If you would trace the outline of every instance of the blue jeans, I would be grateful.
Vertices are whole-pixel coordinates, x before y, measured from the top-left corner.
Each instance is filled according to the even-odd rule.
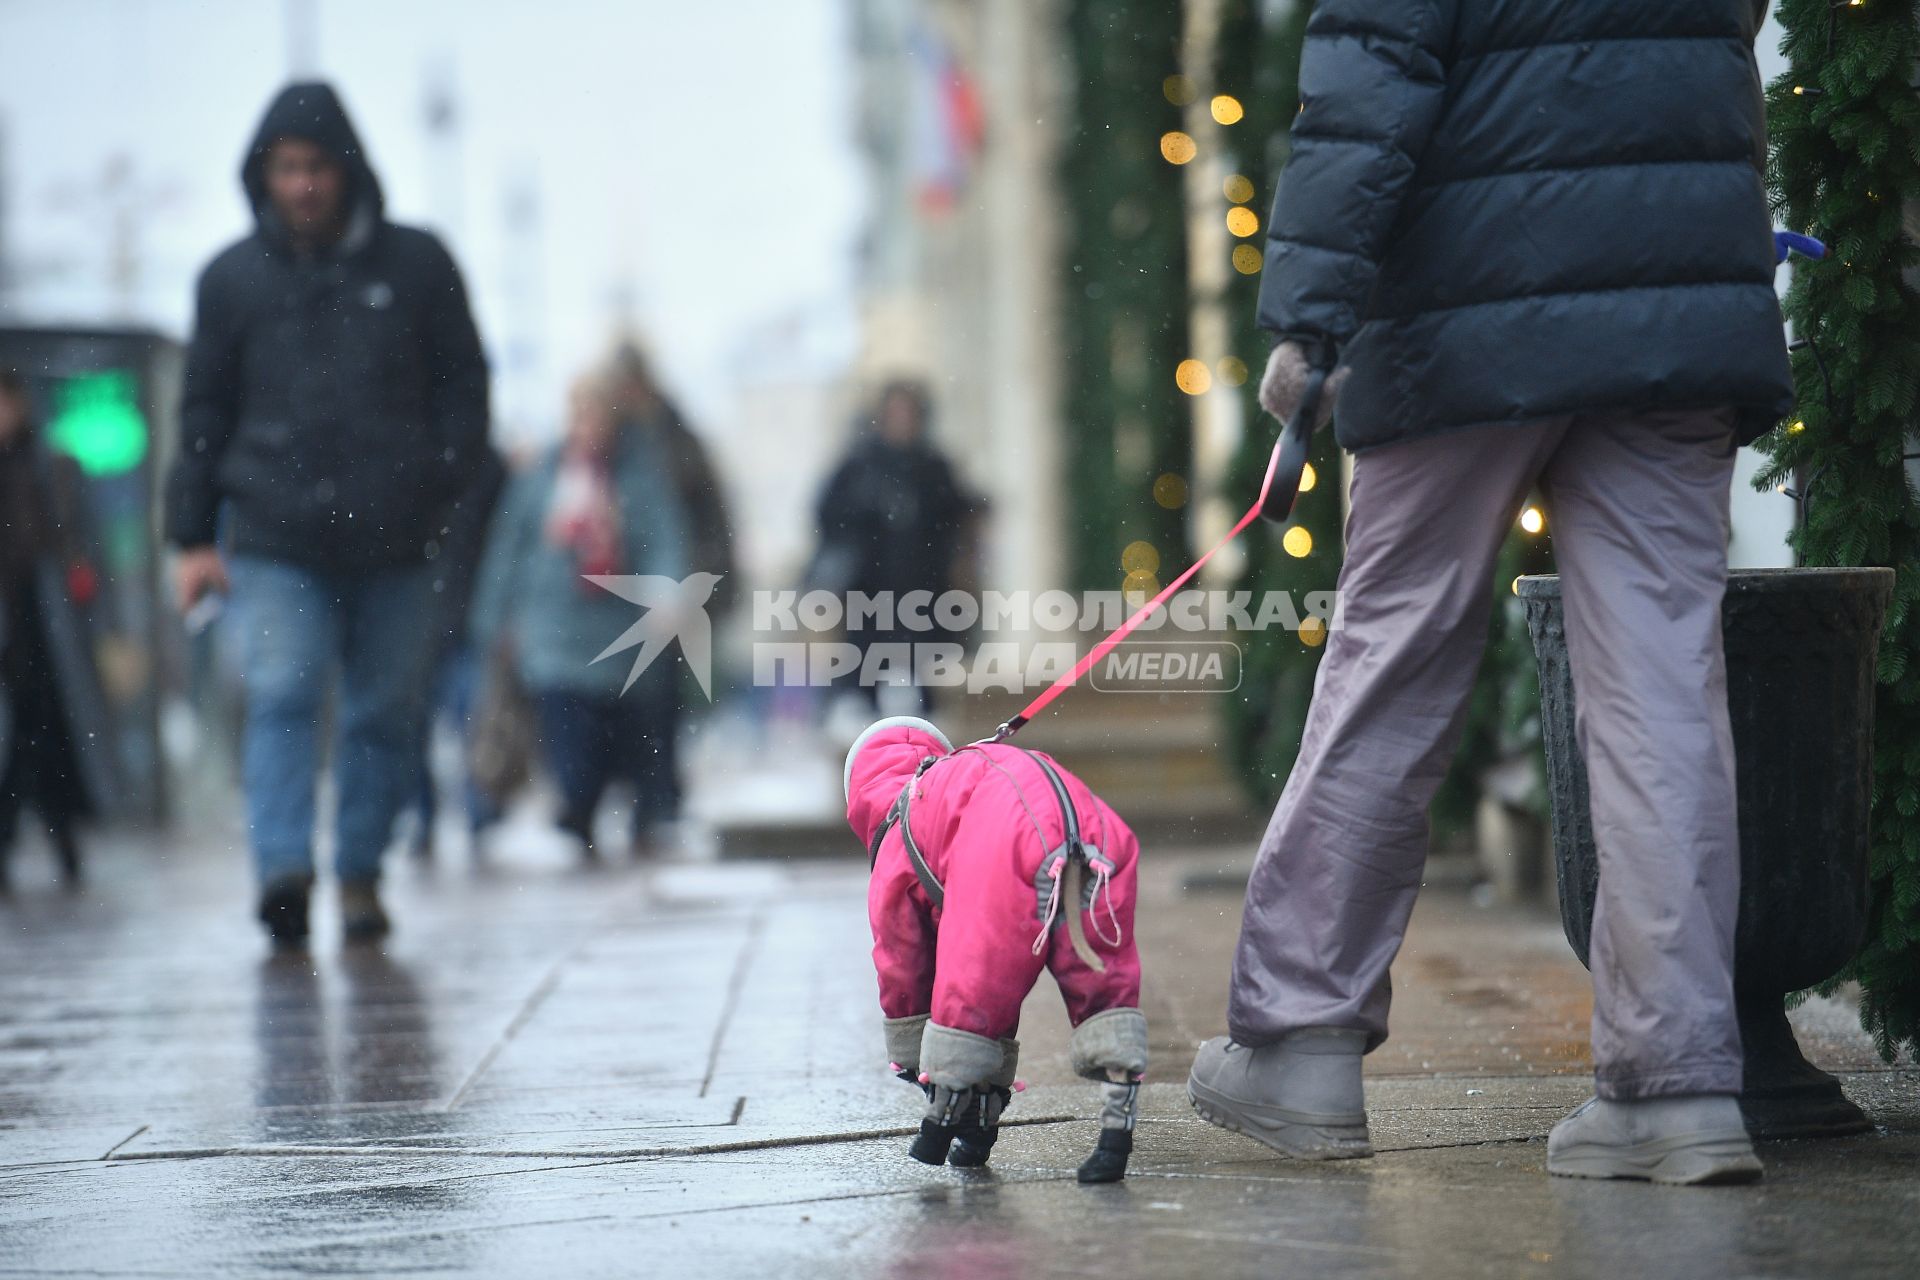
[[[334,574],[265,558],[234,556],[230,561],[231,605],[247,705],[243,750],[243,781],[256,869],[263,886],[278,878],[311,873],[323,714],[331,676],[339,670],[334,760],[337,801],[334,871],[343,882],[376,880],[396,816],[409,797],[417,776],[415,755],[433,647],[430,620],[436,616],[431,569],[421,564]]]
[[[430,759],[433,734],[438,718],[444,716],[457,732],[463,749],[470,738],[484,671],[481,655],[471,644],[456,643],[443,654],[430,678],[429,704],[421,718],[418,752],[418,780],[412,804],[420,819],[422,844],[431,845],[431,835],[439,810],[439,799]],[[499,806],[471,777],[463,750],[460,775],[461,795],[470,830],[476,833],[501,820]]]

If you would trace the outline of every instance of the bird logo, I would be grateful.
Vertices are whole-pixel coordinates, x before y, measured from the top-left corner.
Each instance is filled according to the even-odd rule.
[[[622,651],[638,647],[621,693],[627,692],[638,678],[676,639],[701,690],[711,702],[711,669],[712,627],[705,608],[722,576],[698,571],[679,581],[665,575],[584,575],[589,582],[644,609],[644,615],[592,660],[595,664]]]

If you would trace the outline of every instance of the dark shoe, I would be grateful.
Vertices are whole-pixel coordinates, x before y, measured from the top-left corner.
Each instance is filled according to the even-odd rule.
[[[1100,1184],[1120,1181],[1124,1178],[1132,1148],[1132,1132],[1124,1129],[1103,1129],[1095,1150],[1077,1171],[1077,1181],[1082,1184]]]
[[[1547,1171],[1556,1176],[1644,1180],[1667,1185],[1719,1185],[1758,1182],[1764,1170],[1751,1145],[1736,1098],[1731,1095],[1690,1095],[1623,1101],[1591,1099],[1552,1127],[1548,1145]]]
[[[594,842],[592,815],[564,814],[557,825],[562,832],[577,841],[580,847],[580,858],[583,863],[594,864],[600,862],[600,853]]]
[[[946,1163],[949,1150],[955,1136],[955,1129],[951,1126],[942,1125],[930,1118],[922,1120],[920,1130],[907,1153],[914,1159],[925,1164],[938,1166]]]
[[[60,827],[53,830],[51,834],[65,884],[70,889],[79,888],[83,880],[82,853],[76,832],[70,827]]]
[[[959,1129],[949,1153],[949,1162],[956,1167],[972,1168],[983,1167],[989,1162],[992,1149],[997,1139],[998,1124],[986,1125],[974,1125]]]
[[[301,947],[305,945],[309,932],[309,899],[313,881],[311,875],[292,875],[277,878],[266,885],[259,898],[258,917],[266,927],[274,944],[279,947]]]
[[[342,882],[339,890],[344,936],[348,942],[368,942],[383,938],[390,930],[390,922],[379,900],[376,880]]]

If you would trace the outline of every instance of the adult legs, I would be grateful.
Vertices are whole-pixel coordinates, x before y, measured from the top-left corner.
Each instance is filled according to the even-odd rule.
[[[432,574],[426,566],[404,566],[368,572],[343,589],[342,664],[337,761],[338,808],[335,871],[342,883],[367,884],[378,880],[382,855],[392,836],[394,821],[417,785],[422,719],[426,710],[435,638],[420,622],[433,612]]]
[[[311,876],[321,713],[339,624],[339,604],[331,586],[317,573],[288,563],[247,556],[231,559],[232,625],[236,627],[246,705],[242,753],[242,774],[256,872],[262,887]]]
[[[636,851],[649,844],[656,825],[672,821],[678,814],[681,797],[677,740],[684,715],[679,702],[678,672],[670,667],[657,678],[644,678],[620,698],[617,708],[616,744],[621,773],[632,783],[635,791],[631,835]]]
[[[614,772],[615,709],[606,698],[563,690],[533,691],[543,754],[561,794],[562,806],[559,826],[582,841],[589,855],[593,853],[593,820],[601,797]]]
[[[1728,507],[1734,452],[1729,414],[1693,412],[1578,419],[1545,471],[1577,701],[1576,729],[1588,772],[1600,875],[1589,956],[1596,997],[1592,1034],[1599,1096],[1626,1101],[1668,1095],[1738,1093],[1742,1079],[1741,1046],[1734,1008],[1732,967],[1739,875],[1733,748],[1728,717],[1720,612],[1727,571]]]
[[[1564,419],[1530,426],[1473,429],[1364,452],[1355,457],[1346,559],[1340,579],[1342,625],[1329,633],[1298,758],[1264,837],[1248,891],[1229,1000],[1229,1029],[1237,1045],[1264,1046],[1303,1028],[1346,1028],[1363,1032],[1368,1050],[1386,1039],[1389,999],[1388,968],[1401,943],[1418,888],[1428,843],[1428,808],[1452,755],[1489,626],[1494,558],[1528,488],[1565,430]]]

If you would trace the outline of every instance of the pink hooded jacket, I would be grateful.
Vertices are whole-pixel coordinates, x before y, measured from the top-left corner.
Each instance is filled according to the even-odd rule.
[[[1060,895],[1065,882],[1065,822],[1053,785],[1033,754],[1005,743],[952,749],[937,729],[924,721],[901,718],[871,725],[849,754],[845,780],[849,824],[869,850],[906,785],[914,783],[909,813],[912,837],[944,894],[944,906],[936,906],[910,859],[900,822],[889,828],[875,851],[868,902],[880,999],[894,1061],[929,1072],[935,1082],[967,1087],[1012,1070],[988,1044],[1012,1045],[1021,1006],[1043,967],[1053,972],[1076,1030],[1071,1052],[1076,1071],[1093,1079],[1138,1078],[1146,1066],[1145,1023],[1138,1009],[1141,972],[1133,931],[1138,843],[1123,821],[1073,775],[1054,764],[1076,811],[1088,859],[1082,876],[1084,941],[1098,967],[1076,950]]]

